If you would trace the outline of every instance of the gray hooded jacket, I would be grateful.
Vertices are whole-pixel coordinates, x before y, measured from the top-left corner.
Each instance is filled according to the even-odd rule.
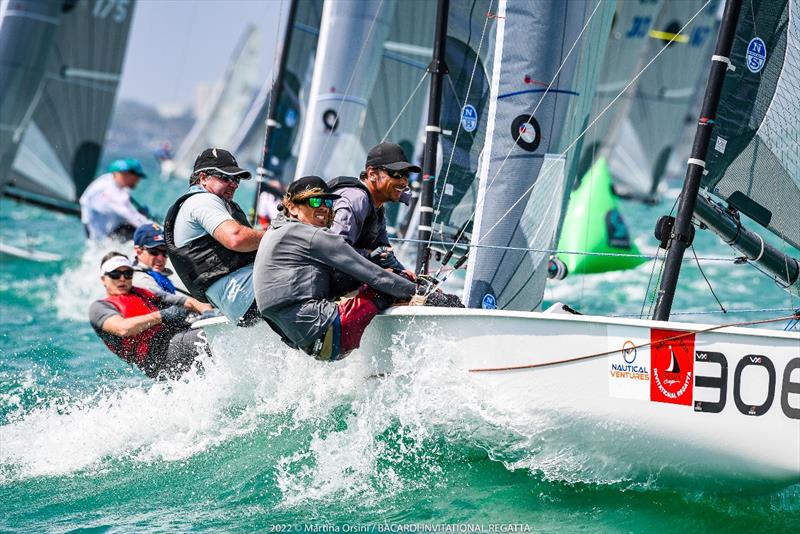
[[[331,299],[335,298],[333,283],[334,271],[340,271],[380,291],[398,298],[409,298],[415,294],[416,286],[413,282],[382,269],[359,254],[339,235],[331,234],[327,229],[305,224],[282,214],[276,218],[260,243],[254,266],[253,280],[257,306],[262,316],[271,321],[298,347],[307,347],[322,336],[334,321],[338,312],[337,306]]]

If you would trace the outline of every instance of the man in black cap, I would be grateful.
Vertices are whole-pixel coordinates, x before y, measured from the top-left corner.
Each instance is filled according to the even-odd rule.
[[[413,273],[406,270],[393,253],[389,243],[383,205],[388,202],[401,202],[408,189],[408,172],[422,172],[419,167],[409,162],[402,148],[397,144],[384,142],[377,145],[368,152],[365,168],[358,179],[353,177],[337,177],[329,182],[330,189],[342,197],[334,202],[334,221],[330,231],[343,236],[362,256],[370,259],[382,267],[406,272],[413,277]]]
[[[165,238],[169,257],[175,270],[193,297],[205,302],[210,302],[230,320],[245,325],[259,319],[254,300],[252,277],[255,254],[264,232],[251,227],[243,210],[232,199],[241,179],[249,179],[252,173],[240,168],[230,152],[217,148],[210,148],[203,151],[196,159],[190,181],[189,191],[178,199],[169,210],[165,219]]]

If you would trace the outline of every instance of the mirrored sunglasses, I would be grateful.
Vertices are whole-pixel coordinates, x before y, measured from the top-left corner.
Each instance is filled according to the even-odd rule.
[[[123,271],[115,270],[104,274],[113,280],[119,280],[122,276],[127,280],[131,280],[134,274],[132,270],[125,270]]]
[[[331,209],[333,206],[333,199],[329,198],[313,197],[308,198],[304,201],[311,207],[316,209],[320,207],[324,204],[325,208]]]

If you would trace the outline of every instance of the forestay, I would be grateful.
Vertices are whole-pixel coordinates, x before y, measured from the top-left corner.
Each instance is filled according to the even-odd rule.
[[[742,8],[731,57],[731,66],[726,75],[706,164],[707,174],[703,179],[703,185],[795,247],[800,248],[800,123],[800,62],[797,51],[800,46],[800,0],[748,0]]]
[[[42,202],[67,202],[72,206],[95,176],[120,77],[135,2],[109,2],[91,0],[82,2],[60,2],[61,21],[48,54],[43,82],[38,88],[31,116],[14,161],[9,190],[19,197],[28,198],[34,196]]]

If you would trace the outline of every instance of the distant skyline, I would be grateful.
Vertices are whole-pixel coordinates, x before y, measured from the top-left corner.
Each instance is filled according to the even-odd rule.
[[[210,84],[222,78],[237,42],[249,23],[257,25],[262,33],[263,45],[260,78],[270,76],[281,29],[280,18],[285,18],[289,8],[289,0],[137,0],[135,13],[117,99],[132,99],[155,107],[170,106],[192,106],[194,98],[194,89],[197,84]]]

